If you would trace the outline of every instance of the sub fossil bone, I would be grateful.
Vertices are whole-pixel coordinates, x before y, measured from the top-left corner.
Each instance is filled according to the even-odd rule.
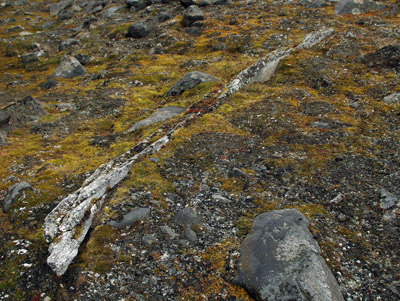
[[[62,200],[46,217],[43,225],[45,238],[49,243],[49,255],[47,262],[53,271],[59,276],[63,275],[72,261],[78,253],[78,249],[90,228],[94,217],[101,208],[107,195],[108,190],[112,188],[125,178],[134,163],[143,157],[157,152],[169,141],[173,133],[182,126],[196,114],[188,114],[184,120],[178,124],[165,135],[148,146],[150,140],[155,136],[157,130],[145,140],[126,152],[107,163],[102,165],[83,183],[82,187]],[[296,49],[307,49],[320,42],[333,33],[333,29],[327,29],[308,34],[298,46],[287,50],[280,49],[271,53],[239,73],[229,84],[225,90],[218,98],[219,102],[227,98],[245,85],[256,82],[267,82],[274,73],[280,61]]]

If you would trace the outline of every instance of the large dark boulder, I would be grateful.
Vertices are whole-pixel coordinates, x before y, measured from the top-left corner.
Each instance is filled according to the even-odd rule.
[[[147,36],[150,34],[150,30],[149,26],[144,23],[139,22],[132,25],[128,28],[128,31],[126,35],[127,37],[136,38],[142,38]]]
[[[274,210],[257,216],[253,223],[251,232],[241,244],[237,275],[233,281],[237,284],[244,287],[256,300],[266,300],[270,301],[287,300],[344,300],[341,294],[336,280],[320,255],[320,249],[317,243],[313,238],[308,228],[308,222],[304,215],[294,209]]]
[[[196,71],[192,71],[194,72],[187,73],[167,91],[166,96],[177,96],[181,95],[184,91],[191,89],[202,83],[212,81],[218,81],[218,79],[208,74],[202,72]]]
[[[390,68],[395,70],[400,71],[400,44],[398,45],[389,45],[378,50],[376,52],[365,55],[362,59],[363,63],[369,67],[380,68]]]
[[[191,27],[195,22],[204,20],[204,15],[202,11],[199,7],[195,5],[190,5],[185,11],[183,17],[183,23],[184,27]]]
[[[334,11],[336,15],[347,14],[351,14],[353,15],[365,13],[372,10],[381,10],[387,8],[384,4],[370,0],[341,0],[335,7]]]

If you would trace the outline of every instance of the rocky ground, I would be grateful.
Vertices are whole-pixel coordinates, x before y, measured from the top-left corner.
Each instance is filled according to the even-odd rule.
[[[241,244],[250,231],[255,216],[276,209],[295,208],[308,218],[310,231],[320,246],[322,256],[334,275],[345,300],[398,300],[400,296],[400,121],[400,5],[394,0],[343,5],[333,0],[163,1],[82,0],[44,1],[0,1],[0,186],[3,209],[0,213],[0,300],[26,299],[31,300],[164,300],[251,299],[256,296],[235,283]],[[77,190],[98,167],[138,145],[132,152],[139,152],[171,130],[175,129],[168,142],[159,151],[139,157],[122,181],[106,189],[106,197],[74,259],[64,275],[58,277],[46,263],[49,244],[45,239],[43,227],[46,216],[67,196]],[[227,97],[221,97],[231,81],[243,70],[274,51],[292,49],[291,53],[278,61],[272,77],[265,81],[250,82]],[[308,33],[329,29],[334,31],[311,48],[297,47]]]

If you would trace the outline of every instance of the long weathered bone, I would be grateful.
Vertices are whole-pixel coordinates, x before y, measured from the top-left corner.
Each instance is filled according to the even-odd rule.
[[[63,275],[72,261],[78,253],[78,249],[90,228],[95,215],[102,207],[108,190],[112,188],[125,178],[134,163],[144,156],[158,152],[170,139],[175,130],[184,125],[194,115],[188,115],[185,119],[162,137],[148,146],[150,140],[156,133],[154,133],[143,142],[120,156],[107,163],[102,165],[83,183],[82,187],[62,200],[45,219],[44,227],[44,237],[51,243],[49,247],[49,255],[47,262],[53,271],[59,276]],[[271,78],[281,60],[289,55],[293,50],[309,48],[318,43],[334,32],[332,28],[308,34],[297,47],[286,50],[278,50],[260,59],[251,66],[240,72],[229,84],[226,89],[218,98],[222,100],[227,98],[245,85],[255,82],[265,82]]]

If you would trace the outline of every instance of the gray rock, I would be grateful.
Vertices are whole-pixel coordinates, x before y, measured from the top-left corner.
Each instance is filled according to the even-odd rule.
[[[136,38],[142,38],[147,36],[150,34],[150,30],[149,26],[144,23],[139,22],[132,25],[128,28],[128,31],[126,35],[127,37]]]
[[[226,204],[227,204],[231,203],[231,199],[230,201],[229,199],[222,196],[218,194],[213,194],[212,197],[215,201],[220,202]]]
[[[63,51],[69,47],[73,45],[75,45],[79,44],[79,41],[75,39],[71,38],[69,38],[61,42],[58,49],[59,51]]]
[[[195,22],[204,20],[204,15],[202,11],[199,7],[195,5],[190,5],[185,11],[183,17],[183,23],[184,27],[191,27]]]
[[[326,4],[325,0],[301,0],[300,3],[302,5],[306,8],[320,8],[326,6]]]
[[[329,128],[331,127],[329,123],[325,122],[315,121],[317,122],[314,122],[312,126],[316,128],[330,129]]]
[[[24,181],[23,182],[17,183],[9,187],[6,195],[3,202],[3,212],[5,212],[5,213],[9,211],[11,206],[15,201],[23,190],[29,189],[32,188],[30,184],[28,182]]]
[[[73,5],[74,1],[75,0],[65,0],[55,3],[53,3],[49,4],[50,15],[52,16],[56,16],[57,15],[63,10]]]
[[[56,81],[52,79],[49,80],[40,84],[39,87],[46,89],[50,89],[56,86],[57,86],[57,81]]]
[[[111,19],[111,17],[112,19],[115,13],[116,13],[124,7],[121,6],[114,6],[116,7],[111,7],[105,10],[103,14],[103,17]]]
[[[21,124],[30,123],[38,120],[42,116],[46,114],[42,107],[40,103],[31,96],[28,96],[23,99],[9,105],[5,107],[0,110],[1,114],[0,118],[3,122],[0,121],[0,127],[3,125],[11,128],[20,126]],[[4,124],[4,120],[6,119],[6,115],[8,118],[7,124]]]
[[[209,6],[212,4],[211,0],[200,0],[197,5],[200,7],[204,7]]]
[[[235,167],[236,168],[233,168],[231,173],[232,177],[241,178],[247,178],[247,174],[240,169]]]
[[[153,244],[157,241],[157,235],[153,233],[154,234],[145,234],[142,239],[143,243],[147,246],[151,246]]]
[[[162,233],[166,234],[171,238],[169,239],[174,239],[179,236],[179,235],[174,232],[170,227],[166,226],[160,226],[160,229]]]
[[[114,221],[110,221],[110,225],[114,227],[119,228],[128,227],[133,225],[138,221],[142,220],[146,218],[150,215],[150,208],[138,208],[124,215],[122,221],[118,222]]]
[[[139,121],[134,124],[127,132],[132,132],[140,128],[159,122],[164,121],[173,117],[181,113],[187,109],[180,107],[176,107],[170,106],[172,107],[165,107],[157,109],[156,112],[152,113],[149,117]]]
[[[196,1],[194,0],[179,0],[180,4],[185,8],[187,8],[192,5],[196,5]]]
[[[202,72],[196,71],[192,71],[194,72],[187,73],[167,91],[166,96],[177,96],[181,95],[184,91],[191,89],[202,83],[213,81],[218,81],[218,79],[208,74]]]
[[[171,17],[168,13],[164,12],[160,12],[157,16],[157,20],[160,22],[164,22],[170,19],[171,19]]]
[[[384,4],[370,0],[342,0],[336,5],[334,10],[335,14],[339,15],[344,14],[351,14],[353,15],[365,13],[372,10],[381,10],[387,8]]]
[[[152,1],[148,0],[125,0],[126,3],[129,8],[135,8],[137,10],[141,10],[151,5]]]
[[[84,65],[88,64],[91,60],[91,57],[87,55],[80,54],[76,54],[74,57],[82,64],[80,65]]]
[[[10,33],[22,31],[25,31],[25,28],[23,26],[19,25],[15,26],[14,26],[6,30],[6,33]]]
[[[383,98],[383,101],[388,104],[395,104],[400,103],[400,92],[396,92],[394,93],[389,95]]]
[[[383,188],[382,188],[380,192],[381,194],[381,198],[380,207],[383,209],[389,209],[396,205],[398,202],[399,204],[399,199],[397,196]]]
[[[241,244],[237,275],[233,281],[247,289],[256,300],[344,300],[341,294],[336,280],[320,255],[320,248],[308,229],[308,221],[301,213],[294,209],[287,209],[283,210],[276,210],[257,216],[253,223],[251,232]]]
[[[203,222],[203,218],[197,214],[197,213],[194,208],[188,207],[186,207],[178,212],[175,216],[174,219],[175,224],[176,224],[182,227],[184,231],[185,236],[188,240],[193,242],[197,240],[197,236],[195,232],[193,231],[192,227],[201,225]]]
[[[87,73],[85,69],[79,62],[75,57],[69,56],[64,56],[61,61],[60,65],[58,66],[54,72],[51,77],[53,79],[57,77],[69,78],[73,78],[73,77],[85,75]]]

